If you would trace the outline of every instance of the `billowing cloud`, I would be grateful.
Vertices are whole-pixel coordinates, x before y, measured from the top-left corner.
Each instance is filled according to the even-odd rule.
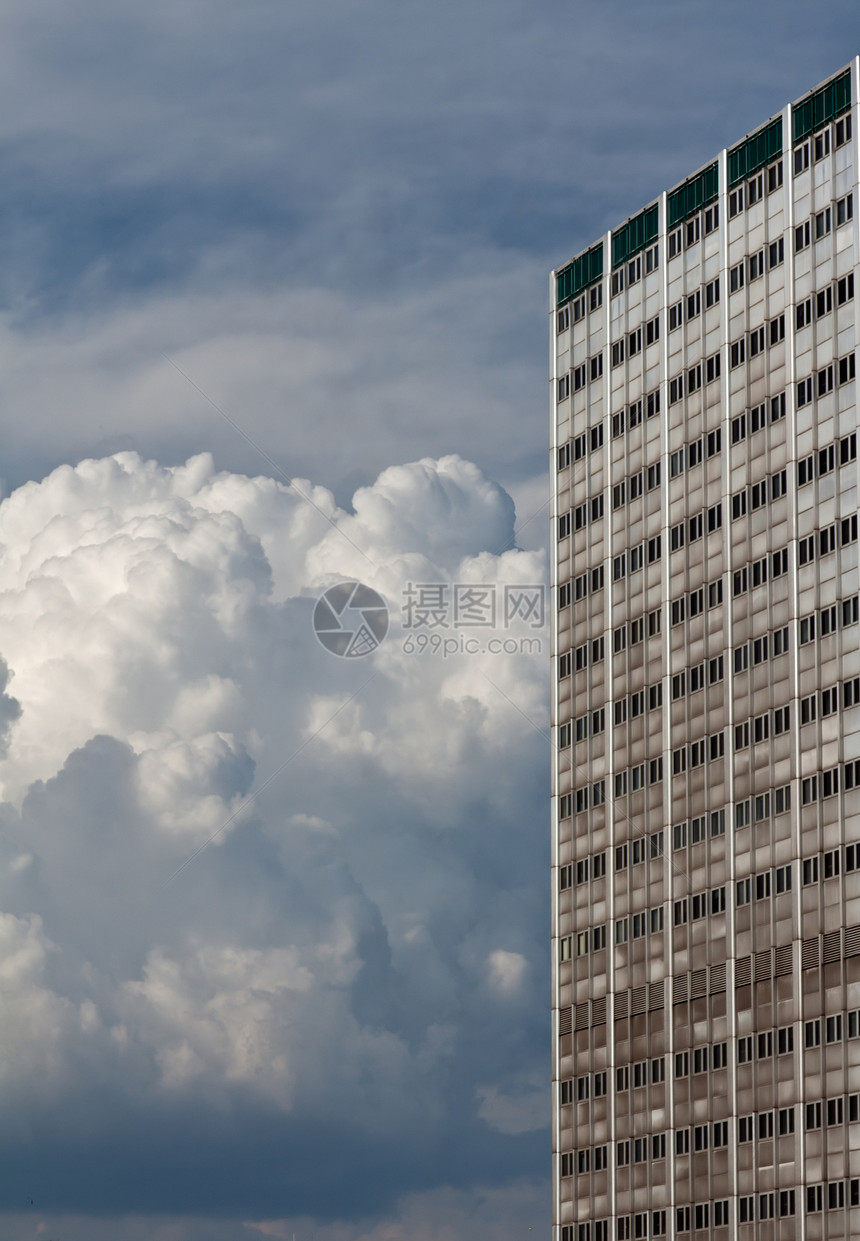
[[[110,1195],[124,1211],[168,1211],[180,1198],[189,1213],[267,1219],[383,1213],[408,1194],[493,1183],[542,1170],[542,1121],[529,1079],[542,1057],[546,950],[535,930],[545,868],[545,627],[540,616],[504,607],[526,589],[538,600],[546,572],[542,552],[513,549],[514,508],[504,491],[457,455],[390,467],[343,510],[323,487],[219,472],[205,454],[169,469],[130,452],[63,468],[16,491],[0,505],[0,651],[7,663],[6,752],[0,760],[0,942],[3,950],[0,1079],[3,1161],[20,1175],[63,1143],[63,1175],[53,1167],[47,1195],[53,1211],[96,1211],[104,1158],[117,1169]],[[330,585],[357,578],[382,594],[390,609],[390,633],[366,659],[342,659],[324,650],[311,629],[315,600]],[[436,609],[425,625],[414,601],[422,594]],[[204,1165],[219,1168],[229,1147],[231,1171],[200,1175]],[[328,1185],[331,1160],[349,1169]],[[280,1151],[277,1178],[263,1148]]]

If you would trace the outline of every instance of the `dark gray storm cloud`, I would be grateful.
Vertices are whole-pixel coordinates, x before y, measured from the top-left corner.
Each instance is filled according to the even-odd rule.
[[[678,3],[447,3],[297,4],[157,4],[123,9],[87,0],[80,6],[7,6],[0,24],[5,52],[0,84],[0,349],[14,360],[0,383],[8,486],[73,456],[135,447],[173,461],[206,447],[226,466],[256,470],[253,452],[179,374],[165,374],[162,351],[180,360],[190,376],[288,471],[318,477],[344,497],[390,462],[459,449],[513,485],[543,470],[545,272],[844,62],[860,29],[854,5],[833,3],[825,20],[809,24],[804,6]],[[131,393],[145,390],[156,398],[136,404]]]

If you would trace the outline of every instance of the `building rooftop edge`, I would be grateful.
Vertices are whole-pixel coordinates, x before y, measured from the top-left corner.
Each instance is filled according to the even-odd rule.
[[[822,88],[838,78],[853,66],[856,56],[823,80],[775,113],[728,147],[723,148],[713,156],[666,190],[659,193],[609,231],[615,233],[646,210],[658,203],[664,194],[670,194],[701,173],[719,159],[723,152],[731,150],[740,145],[782,116],[785,107],[795,108]],[[551,275],[555,277],[561,271],[601,242],[606,236],[605,231],[552,270]]]

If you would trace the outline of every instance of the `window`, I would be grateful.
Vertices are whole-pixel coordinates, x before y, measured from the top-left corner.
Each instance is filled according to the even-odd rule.
[[[740,340],[735,342],[731,346],[730,354],[731,358],[731,367],[735,368],[745,362],[746,351],[745,339]]]
[[[816,241],[828,234],[831,230],[831,208],[828,207],[815,215],[815,235]]]
[[[837,305],[842,305],[854,298],[854,279],[853,272],[837,281]]]
[[[836,202],[836,223],[838,227],[853,219],[853,194],[849,194]]]
[[[826,1042],[829,1044],[842,1040],[842,1016],[840,1014],[826,1018]]]
[[[706,285],[705,297],[706,307],[709,308],[719,302],[720,298],[720,285],[719,278],[715,279]]]
[[[566,374],[558,379],[558,390],[557,395],[558,401],[566,400],[570,394],[570,375]]]
[[[744,286],[745,280],[745,263],[741,262],[735,266],[730,271],[730,292],[735,292]]]
[[[731,192],[729,199],[729,215],[730,219],[741,213],[744,209],[744,187],[740,186],[735,190]]]
[[[795,228],[795,251],[799,252],[806,248],[810,245],[811,235],[810,221],[806,221],[804,224],[800,225]]]
[[[775,242],[770,244],[768,252],[768,266],[772,268],[781,264],[784,260],[784,239],[780,238]]]

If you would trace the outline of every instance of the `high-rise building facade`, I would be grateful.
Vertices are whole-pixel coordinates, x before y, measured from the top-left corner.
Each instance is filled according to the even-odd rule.
[[[552,274],[553,668],[554,1241],[624,1241],[628,1238],[860,1238],[860,663],[856,348],[860,307],[859,58]]]

